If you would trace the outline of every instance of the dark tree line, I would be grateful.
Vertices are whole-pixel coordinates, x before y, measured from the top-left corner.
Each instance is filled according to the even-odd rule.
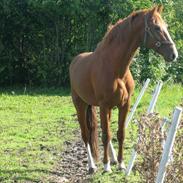
[[[147,7],[151,7],[154,1],[148,0],[140,1],[131,0],[127,1],[121,0],[117,1],[113,0],[30,0],[1,0],[0,5],[0,86],[10,86],[19,84],[23,85],[46,86],[63,86],[68,85],[69,81],[68,74],[68,67],[73,57],[80,52],[89,51],[93,51],[106,32],[108,24],[126,16],[135,9],[141,9]],[[156,57],[151,53],[146,55],[139,53],[137,58],[132,67],[135,79],[142,82],[148,75],[147,70],[154,72],[153,69],[158,68],[155,75],[151,76],[154,79],[167,79],[171,77],[171,79],[182,82],[183,64],[180,62],[167,68],[162,60]],[[183,44],[182,38],[183,34],[181,18],[183,18],[181,6],[183,7],[181,0],[178,1],[160,2],[165,4],[165,18],[171,26],[171,32],[178,45],[179,51]],[[157,62],[150,62],[149,57],[153,57],[151,60],[161,60]],[[182,52],[180,52],[180,61],[182,58]],[[144,69],[144,74],[141,74]]]

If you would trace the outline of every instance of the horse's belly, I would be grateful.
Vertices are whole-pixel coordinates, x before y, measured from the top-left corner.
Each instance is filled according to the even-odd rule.
[[[91,90],[89,91],[90,90],[85,91],[87,90],[82,90],[82,88],[81,87],[78,91],[77,90],[78,94],[82,100],[86,102],[87,104],[97,106],[98,104],[96,97],[95,97],[93,92]]]

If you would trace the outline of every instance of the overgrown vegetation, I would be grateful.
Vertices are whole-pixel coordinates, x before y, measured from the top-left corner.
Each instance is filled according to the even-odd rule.
[[[24,85],[60,86],[64,86],[69,83],[68,74],[68,67],[73,57],[81,52],[94,50],[97,44],[102,38],[107,29],[107,25],[111,23],[115,23],[119,18],[123,18],[130,14],[134,10],[151,7],[156,3],[163,3],[165,9],[163,16],[169,25],[171,34],[177,45],[179,52],[179,62],[175,63],[170,66],[166,67],[161,57],[155,57],[152,53],[145,50],[141,51],[132,67],[133,74],[136,80],[143,82],[147,77],[151,77],[154,81],[158,79],[171,80],[179,82],[183,82],[183,61],[182,63],[183,52],[181,49],[183,46],[183,25],[182,21],[183,13],[182,14],[183,5],[182,0],[146,0],[142,1],[130,0],[126,1],[122,0],[117,1],[113,0],[51,0],[1,0],[0,3],[0,55],[0,85],[12,85],[19,84]]]
[[[138,154],[134,168],[135,171],[139,174],[141,182],[148,183],[154,183],[156,180],[160,164],[162,157],[163,150],[163,146],[166,141],[167,137],[171,124],[172,119],[164,125],[163,129],[162,126],[164,121],[158,114],[155,113],[147,115],[143,115],[139,121],[138,119],[139,135],[139,141],[136,147]],[[183,115],[180,122],[177,132],[171,155],[170,154],[168,165],[167,163],[165,178],[164,182],[167,183],[178,182],[183,182],[183,176],[181,172],[182,171],[183,163]]]

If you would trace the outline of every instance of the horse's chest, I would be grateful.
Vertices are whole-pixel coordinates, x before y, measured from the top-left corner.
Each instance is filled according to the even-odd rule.
[[[112,107],[115,106],[122,105],[126,103],[128,99],[128,94],[125,84],[124,85],[123,81],[119,80],[121,81],[117,81],[116,86],[117,87],[114,87],[109,90],[108,91],[105,95],[104,99],[105,103]]]

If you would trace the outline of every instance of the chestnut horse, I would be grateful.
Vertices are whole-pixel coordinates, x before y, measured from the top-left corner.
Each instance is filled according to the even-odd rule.
[[[99,106],[102,132],[102,140],[104,148],[104,157],[103,161],[104,165],[104,171],[111,171],[110,163],[119,163],[119,169],[126,169],[123,160],[123,145],[125,133],[125,119],[126,119],[130,104],[130,100],[134,87],[134,81],[129,68],[132,59],[138,47],[143,44],[145,47],[150,48],[164,57],[165,60],[172,61],[178,57],[178,53],[174,43],[171,38],[168,32],[167,27],[161,16],[161,14],[163,7],[160,5],[151,9],[138,11],[133,13],[126,18],[117,22],[106,34],[95,50],[94,52],[81,53],[75,57],[70,66],[70,77],[72,97],[74,105],[76,109],[78,118],[80,125],[82,138],[86,146],[88,158],[88,165],[91,172],[95,171],[96,167],[94,161],[98,157],[97,136],[97,123],[95,106]],[[119,116],[117,137],[119,145],[118,157],[116,157],[114,149],[111,142],[110,121],[111,115],[111,111],[114,106],[117,106],[119,111]],[[110,161],[109,155],[110,151],[112,156]]]

